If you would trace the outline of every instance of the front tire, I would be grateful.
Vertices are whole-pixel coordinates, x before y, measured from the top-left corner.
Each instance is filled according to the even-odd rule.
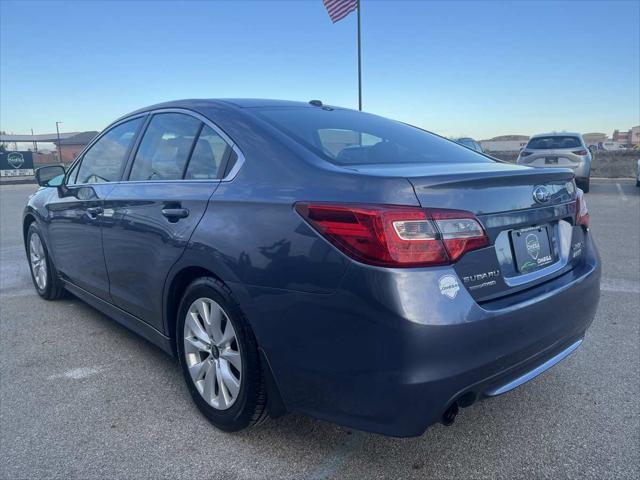
[[[187,288],[182,298],[178,313],[176,333],[177,350],[185,381],[192,397],[200,411],[218,428],[225,431],[238,431],[262,422],[267,416],[265,387],[255,337],[246,318],[229,290],[222,282],[210,277],[202,277],[191,283]]]
[[[43,298],[47,300],[53,300],[58,299],[64,296],[64,288],[50,257],[45,243],[43,237],[37,224],[34,221],[29,227],[27,234],[26,241],[27,254],[29,263],[32,280],[37,293]]]

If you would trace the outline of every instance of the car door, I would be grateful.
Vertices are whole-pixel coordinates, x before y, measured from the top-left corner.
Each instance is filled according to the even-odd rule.
[[[109,300],[109,286],[102,248],[102,213],[104,206],[104,200],[113,187],[115,181],[119,181],[126,165],[126,160],[134,139],[143,121],[143,118],[137,118],[116,125],[105,132],[91,145],[67,176],[64,187],[59,188],[47,205],[48,239],[54,262],[61,276],[67,281],[105,300]]]
[[[107,196],[104,215],[109,221],[103,232],[105,259],[110,281],[110,292],[115,305],[162,331],[162,300],[165,280],[170,269],[182,254],[193,232],[204,213],[209,200],[219,183],[219,177],[231,149],[228,143],[218,131],[190,114],[174,112],[153,113],[139,142],[129,168],[128,179],[114,186]]]

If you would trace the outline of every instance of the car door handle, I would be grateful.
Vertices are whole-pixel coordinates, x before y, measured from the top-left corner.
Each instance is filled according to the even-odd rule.
[[[162,215],[169,219],[171,221],[177,221],[180,219],[188,217],[189,213],[189,210],[182,208],[163,208],[162,211]]]
[[[103,213],[103,207],[97,206],[99,207],[89,207],[85,210],[90,217],[94,218]]]

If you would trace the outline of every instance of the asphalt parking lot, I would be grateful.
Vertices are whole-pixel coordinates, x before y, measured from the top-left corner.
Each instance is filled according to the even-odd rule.
[[[74,297],[55,302],[42,301],[33,289],[24,252],[20,228],[21,210],[34,185],[0,185],[0,475],[2,479],[41,478],[150,478],[247,479],[484,478],[639,478],[640,469],[640,191],[630,180],[596,180],[587,198],[592,224],[603,261],[602,295],[598,315],[583,345],[574,355],[533,381],[508,394],[463,410],[452,427],[434,426],[419,438],[397,439],[359,432],[292,414],[249,431],[230,435],[216,430],[198,413],[185,388],[177,362]]]

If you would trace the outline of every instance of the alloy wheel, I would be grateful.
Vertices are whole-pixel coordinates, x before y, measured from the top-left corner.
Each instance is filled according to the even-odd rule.
[[[29,247],[29,251],[30,263],[33,275],[37,285],[40,290],[45,290],[47,283],[47,264],[43,246],[39,234],[33,233],[30,238]]]
[[[208,298],[199,298],[193,302],[189,308],[185,318],[183,335],[185,360],[192,380],[196,388],[205,401],[214,408],[220,410],[226,410],[232,406],[239,394],[242,378],[242,363],[239,344],[233,325],[229,318],[221,306],[213,300]]]

